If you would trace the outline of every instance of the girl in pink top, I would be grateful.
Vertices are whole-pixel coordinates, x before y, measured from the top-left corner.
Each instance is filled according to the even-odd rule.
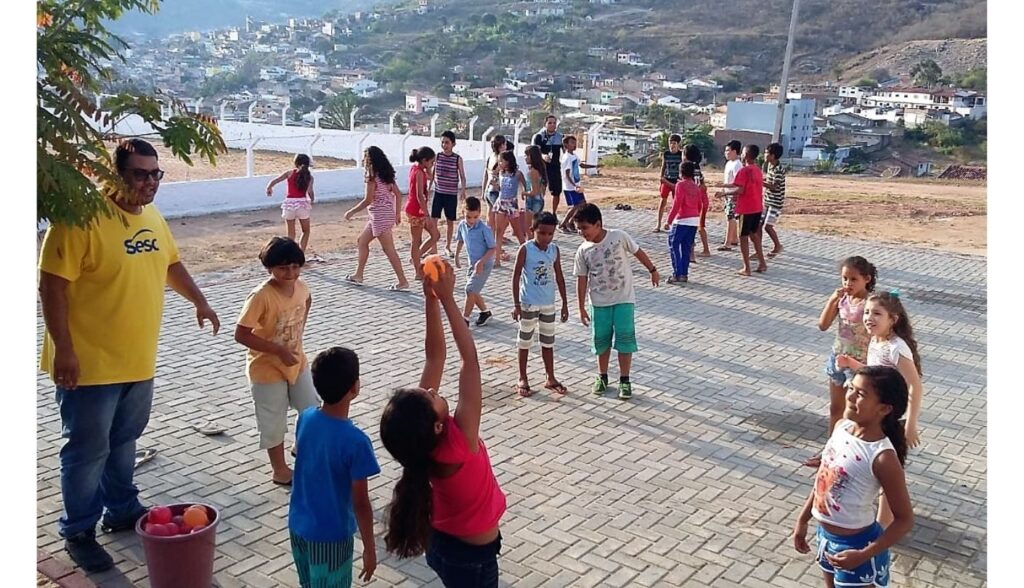
[[[394,291],[406,291],[410,288],[394,243],[393,229],[400,224],[398,209],[402,195],[395,181],[395,171],[383,151],[375,146],[371,146],[364,152],[363,165],[365,171],[366,189],[363,201],[345,213],[345,220],[351,220],[354,214],[368,207],[369,219],[357,242],[358,252],[357,268],[355,272],[346,276],[345,280],[358,284],[363,284],[363,274],[369,255],[369,244],[374,239],[378,240],[399,281],[387,289]]]
[[[403,558],[414,557],[426,552],[427,562],[446,586],[496,587],[498,583],[497,555],[501,546],[499,521],[506,508],[506,499],[494,475],[486,447],[479,435],[482,404],[480,369],[474,341],[454,297],[455,271],[446,261],[439,260],[443,268],[437,280],[423,279],[426,324],[425,349],[426,359],[419,386],[401,389],[394,393],[382,413],[380,433],[385,448],[402,466],[403,470],[387,512],[388,529],[385,539],[387,550]],[[459,377],[459,397],[453,418],[446,400],[437,392],[443,373],[447,349],[441,315],[443,311],[446,316],[462,361]]]
[[[410,228],[411,244],[411,259],[417,280],[422,280],[421,256],[425,253],[437,253],[436,246],[440,235],[433,220],[428,214],[427,188],[430,171],[435,163],[436,153],[429,147],[424,146],[413,150],[409,158],[412,165],[409,171],[409,194],[404,209]],[[426,243],[422,243],[422,236],[425,228],[429,236]]]
[[[298,219],[302,232],[300,244],[301,249],[305,251],[309,242],[311,209],[315,198],[313,187],[313,178],[309,170],[312,162],[307,154],[297,154],[294,159],[294,169],[285,172],[269,182],[266,188],[266,196],[273,196],[273,187],[283,181],[287,181],[287,194],[282,206],[282,218],[286,220],[287,236],[294,241],[296,236],[295,223]]]

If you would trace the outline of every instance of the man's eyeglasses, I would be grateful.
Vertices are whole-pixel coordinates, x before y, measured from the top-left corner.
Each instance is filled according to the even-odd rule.
[[[164,176],[165,171],[158,169],[154,170],[132,169],[127,170],[131,178],[138,182],[143,182],[148,178],[157,182],[161,181]]]

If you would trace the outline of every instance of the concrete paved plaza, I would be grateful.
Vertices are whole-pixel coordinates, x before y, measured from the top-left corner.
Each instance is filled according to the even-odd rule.
[[[633,365],[634,399],[625,403],[614,398],[614,387],[601,399],[588,393],[597,368],[589,350],[587,329],[578,323],[571,260],[580,238],[558,234],[570,293],[571,322],[558,327],[555,370],[572,392],[562,399],[545,392],[528,399],[517,397],[509,267],[494,272],[485,292],[496,313],[491,324],[473,330],[482,364],[485,400],[482,433],[510,507],[503,519],[502,582],[510,586],[821,586],[821,575],[810,557],[794,552],[790,535],[795,515],[813,484],[813,471],[798,464],[824,444],[828,401],[822,366],[835,333],[815,328],[823,302],[838,283],[837,260],[860,253],[879,267],[879,290],[901,289],[922,349],[924,373],[923,445],[910,453],[907,481],[917,517],[913,532],[895,548],[895,586],[986,586],[986,258],[788,232],[780,226],[787,250],[765,276],[737,277],[738,253],[718,253],[691,268],[691,284],[653,289],[637,264],[639,352]],[[265,452],[258,450],[242,348],[232,340],[233,325],[247,292],[264,278],[253,253],[253,267],[198,277],[223,323],[219,337],[198,331],[190,304],[170,293],[160,345],[153,416],[140,446],[159,449],[157,458],[136,472],[144,504],[203,501],[221,509],[215,579],[219,586],[297,586],[287,535],[288,490],[272,484]],[[353,419],[373,440],[383,473],[369,483],[377,521],[379,565],[372,586],[440,586],[422,558],[400,561],[384,554],[381,518],[399,472],[378,439],[379,414],[391,389],[418,381],[422,355],[422,293],[391,293],[384,289],[394,279],[383,256],[375,248],[363,288],[342,281],[355,266],[351,251],[304,270],[314,300],[304,342],[309,358],[330,345],[352,346],[361,357],[363,392],[353,405]],[[55,526],[61,510],[59,475],[60,423],[48,378],[38,378],[38,547],[66,560]],[[141,544],[131,532],[99,539],[111,550],[118,567],[90,578],[101,586],[148,585]],[[671,268],[662,235],[652,235],[650,211],[608,212],[605,224],[630,230],[668,278]],[[453,345],[442,390],[454,401],[458,366]],[[222,437],[203,437],[190,426],[211,418],[228,430]],[[539,353],[532,361],[535,389],[543,382]],[[712,243],[721,243],[720,225],[711,229]],[[619,377],[613,360],[610,378]]]

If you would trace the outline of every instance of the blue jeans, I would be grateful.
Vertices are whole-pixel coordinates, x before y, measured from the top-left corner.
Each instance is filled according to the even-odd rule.
[[[427,563],[437,574],[446,588],[497,588],[499,575],[497,557],[501,548],[501,535],[491,543],[479,546],[466,543],[451,535],[435,530],[431,534],[426,555]]]
[[[674,277],[688,276],[688,268],[690,261],[690,257],[698,227],[685,225],[673,224],[668,238]]]
[[[153,396],[153,379],[145,381],[80,387],[74,390],[56,389],[56,398],[61,416],[63,445],[60,451],[61,483],[64,512],[58,523],[60,536],[67,537],[94,530],[105,508],[109,520],[122,520],[143,508],[138,499],[138,489],[133,483],[136,443],[148,424]]]

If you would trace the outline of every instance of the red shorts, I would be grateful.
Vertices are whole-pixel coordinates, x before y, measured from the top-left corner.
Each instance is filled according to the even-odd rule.
[[[667,199],[674,191],[674,184],[670,184],[667,180],[662,179],[660,182],[660,198]]]

